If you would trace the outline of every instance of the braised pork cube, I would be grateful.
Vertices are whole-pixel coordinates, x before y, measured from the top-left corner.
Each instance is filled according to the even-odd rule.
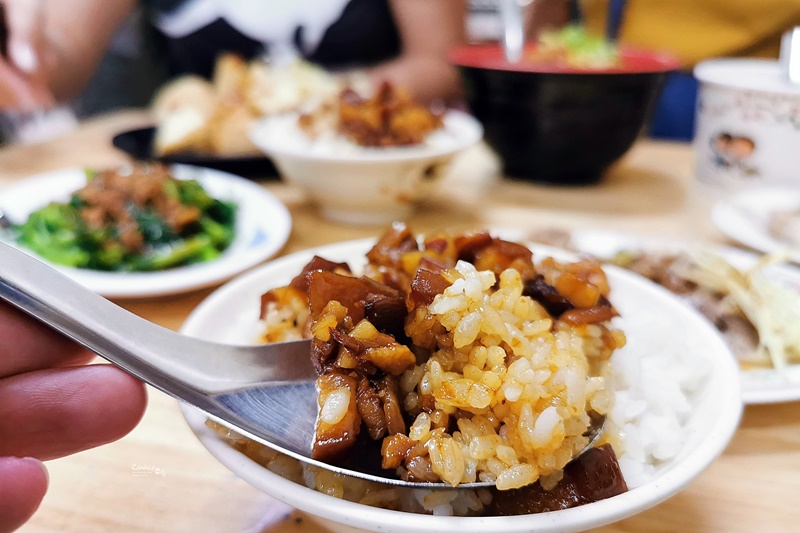
[[[394,222],[391,227],[369,252],[365,255],[371,264],[376,265],[390,267],[398,267],[402,256],[406,253],[413,251],[417,251],[419,248],[417,241],[407,226],[401,222]]]
[[[318,372],[322,373],[332,364],[344,370],[355,370],[367,375],[373,375],[379,370],[397,376],[401,374],[416,362],[416,357],[408,347],[398,342],[390,335],[379,331],[365,318],[353,327],[349,309],[336,300],[331,300],[318,316],[311,328],[314,339],[312,343],[312,357]]]
[[[390,376],[384,376],[373,382],[363,377],[359,380],[357,395],[357,405],[359,413],[368,431],[370,437],[374,440],[379,440],[387,435],[405,434],[406,426],[399,398],[399,388],[395,379]]]
[[[620,315],[605,297],[601,296],[597,304],[588,307],[571,309],[562,314],[559,319],[571,325],[576,326],[601,323],[609,320]]]
[[[393,376],[385,375],[376,382],[376,387],[381,399],[387,425],[388,435],[405,434],[406,428],[400,396],[400,389],[396,379]]]
[[[386,436],[387,430],[386,418],[381,399],[378,393],[372,385],[367,377],[361,377],[358,382],[357,397],[357,408],[360,415],[369,435],[372,440],[379,440]]]
[[[539,274],[533,278],[525,281],[523,289],[523,295],[527,296],[541,304],[548,313],[554,317],[558,317],[567,311],[575,307],[566,297],[562,295],[551,285],[546,282],[543,275]]]
[[[443,265],[433,260],[425,258],[421,261],[411,285],[411,290],[408,297],[409,302],[408,308],[412,310],[424,306],[429,306],[437,295],[443,293],[446,288],[451,284],[442,274],[447,268]]]
[[[419,255],[419,247],[417,241],[405,224],[396,221],[390,229],[367,254],[368,262],[364,274],[406,294],[414,271],[409,271],[407,263],[410,256]]]
[[[310,309],[313,317],[318,317],[329,301],[338,301],[348,310],[348,314],[355,324],[365,318],[368,304],[374,309],[377,301],[386,298],[396,298],[401,296],[397,290],[368,278],[364,277],[357,278],[326,271],[315,271],[308,274],[308,292]]]
[[[347,452],[352,448],[360,431],[361,421],[357,408],[357,382],[355,378],[349,375],[335,372],[330,372],[317,378],[318,398],[319,410],[312,453],[312,458],[327,462],[333,462],[346,456]]]
[[[310,262],[304,266],[300,274],[293,279],[289,285],[270,290],[261,296],[261,311],[260,316],[262,320],[266,317],[271,306],[282,309],[295,309],[295,315],[308,315],[308,281],[307,277],[310,272],[319,271],[325,271],[350,272],[349,266],[345,263],[338,263],[332,262],[315,255]],[[271,342],[286,340],[273,334],[274,338],[268,337],[264,340]],[[303,330],[305,324],[292,324],[299,327]]]
[[[522,488],[505,491],[493,491],[493,501],[488,511],[488,515],[523,515],[560,510],[575,507],[609,498],[627,492],[628,488],[621,471],[614,452],[610,445],[605,445],[588,450],[577,459],[566,466],[562,480],[551,490],[544,490],[538,482]]]
[[[416,357],[407,346],[399,343],[390,335],[379,332],[368,320],[363,320],[355,326],[349,335],[363,346],[363,351],[354,355],[362,358],[388,374],[398,376],[415,364]]]
[[[519,271],[523,279],[527,279],[535,275],[531,250],[520,244],[493,237],[488,232],[477,232],[458,236],[455,240],[457,258],[474,264],[478,270],[490,270],[498,275],[505,269],[514,268]]]
[[[308,278],[309,274],[316,271],[339,272],[345,272],[349,273],[350,269],[348,263],[341,263],[333,262],[318,256],[314,256],[310,262],[304,266],[300,274],[295,277],[290,283],[289,286],[304,294],[307,293],[309,282]]]

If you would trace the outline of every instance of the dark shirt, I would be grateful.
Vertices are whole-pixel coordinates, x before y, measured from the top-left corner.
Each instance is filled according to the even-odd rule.
[[[315,50],[311,54],[304,55],[305,59],[332,70],[338,70],[353,66],[367,66],[396,57],[401,51],[400,37],[387,0],[350,0],[339,19],[329,26]],[[217,20],[181,38],[172,38],[162,35],[165,54],[171,75],[189,73],[210,77],[216,57],[220,52],[235,52],[248,60],[269,52],[265,45],[242,34],[223,19]],[[168,13],[180,7],[186,0],[144,0],[144,4],[151,14]],[[297,49],[302,51],[303,26],[298,26],[294,32]]]

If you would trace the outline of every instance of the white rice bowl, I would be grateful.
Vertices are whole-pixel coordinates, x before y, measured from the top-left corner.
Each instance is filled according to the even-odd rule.
[[[476,119],[462,111],[450,110],[443,117],[443,128],[430,133],[420,145],[389,147],[369,147],[359,146],[333,132],[313,140],[297,126],[297,114],[291,114],[264,118],[255,125],[250,134],[252,142],[274,161],[283,178],[288,182],[302,189],[311,201],[317,205],[326,218],[340,223],[385,226],[396,220],[407,219],[417,203],[428,196],[441,181],[456,154],[478,143],[483,135],[483,128]]]
[[[717,332],[704,318],[663,289],[627,271],[605,265],[611,288],[611,299],[621,316],[613,322],[626,333],[628,344],[613,355],[611,385],[615,390],[616,402],[609,419],[622,430],[624,450],[618,459],[630,491],[612,498],[571,509],[532,515],[459,517],[430,515],[388,510],[334,498],[277,475],[234,449],[223,437],[205,425],[206,415],[189,407],[181,406],[190,427],[214,456],[244,480],[281,501],[320,518],[371,531],[414,532],[436,532],[454,529],[464,533],[541,531],[579,531],[620,520],[658,504],[681,490],[722,452],[736,430],[742,409],[737,365]],[[328,246],[291,255],[265,265],[219,288],[189,316],[181,331],[187,335],[239,344],[252,342],[257,336],[260,295],[268,289],[288,283],[315,254],[333,261],[348,261],[357,270],[374,240],[360,240]],[[534,246],[535,260],[551,255],[562,260],[571,256],[556,249]],[[442,496],[438,509],[429,509],[442,514],[447,513],[447,497]],[[414,490],[411,496],[421,502],[421,491]]]

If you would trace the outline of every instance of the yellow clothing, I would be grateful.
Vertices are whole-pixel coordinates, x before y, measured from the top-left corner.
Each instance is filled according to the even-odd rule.
[[[690,68],[700,61],[715,57],[757,57],[774,58],[778,56],[781,35],[790,28],[800,24],[800,0],[628,0],[619,33],[619,42],[633,47],[671,52],[681,60],[685,68]],[[608,9],[609,0],[583,0],[583,7],[587,25],[593,33],[604,34]]]

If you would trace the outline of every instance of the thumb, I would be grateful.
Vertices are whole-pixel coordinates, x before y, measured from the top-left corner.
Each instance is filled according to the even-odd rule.
[[[32,516],[39,506],[47,488],[48,482],[48,475],[42,462],[32,458],[0,457],[0,533],[7,533],[13,531],[21,526]]]

